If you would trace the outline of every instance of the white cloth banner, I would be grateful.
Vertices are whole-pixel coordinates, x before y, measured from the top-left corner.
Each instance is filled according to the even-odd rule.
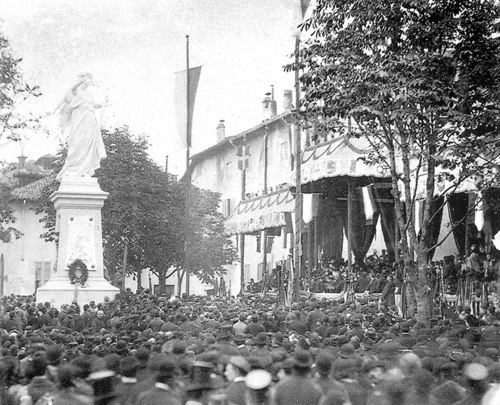
[[[476,196],[477,201],[475,209],[475,217],[474,222],[479,233],[480,232],[481,232],[484,226],[484,218],[483,201],[483,197],[482,192],[478,192],[477,197]]]
[[[421,224],[421,207],[422,203],[420,200],[416,200],[415,203],[415,229],[416,235],[418,235],[420,230]]]
[[[310,223],[317,215],[317,212],[319,196],[318,194],[302,194],[303,202],[303,222],[306,224]]]
[[[371,186],[366,186],[368,187],[362,187],[363,206],[364,208],[365,217],[367,221],[372,221],[374,216],[375,208],[374,202],[372,194]]]

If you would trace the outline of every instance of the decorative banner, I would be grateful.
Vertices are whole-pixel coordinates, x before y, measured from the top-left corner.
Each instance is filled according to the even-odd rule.
[[[180,144],[186,147],[191,147],[191,133],[195,99],[201,71],[201,66],[189,68],[189,121],[188,123],[187,110],[188,95],[187,92],[187,77],[186,70],[176,72],[174,95],[174,102],[176,113],[178,128],[179,133],[178,133]]]
[[[227,235],[251,233],[257,231],[277,227],[281,227],[287,225],[286,214],[294,211],[294,195],[289,191],[282,191],[269,194],[252,199],[241,201],[230,216],[225,220],[225,232]]]
[[[500,230],[494,237],[492,240],[492,242],[497,250],[500,250]]]
[[[370,164],[364,161],[373,150],[369,142],[360,138],[353,138],[341,137],[320,145],[308,148],[303,152],[302,169],[302,184],[304,184],[326,178],[330,178],[342,176],[361,177],[389,178],[390,174],[387,169],[376,164]],[[294,171],[291,178],[291,184],[294,184]]]
[[[319,194],[311,194],[305,193],[302,194],[303,202],[303,222],[306,224],[310,223],[317,215],[319,196]]]
[[[484,217],[483,200],[483,196],[481,191],[478,191],[476,199],[477,201],[475,209],[475,215],[474,224],[475,224],[478,231],[479,232],[483,231],[484,223]]]
[[[414,207],[415,207],[414,211],[415,225],[415,232],[418,237],[418,233],[419,235],[421,224],[421,211],[422,201],[420,200],[416,200],[414,203]]]
[[[373,217],[376,210],[376,208],[373,196],[373,190],[372,186],[365,186],[367,187],[362,187],[362,191],[363,203],[364,210],[366,221],[373,221]]]

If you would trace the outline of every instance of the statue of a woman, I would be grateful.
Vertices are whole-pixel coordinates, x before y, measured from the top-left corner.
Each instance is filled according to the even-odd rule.
[[[57,177],[59,181],[66,177],[89,177],[93,175],[96,169],[100,167],[100,161],[106,157],[106,153],[100,129],[100,123],[96,115],[96,109],[104,107],[108,103],[100,104],[96,103],[88,87],[93,84],[91,73],[84,73],[79,76],[77,83],[71,87],[57,109],[61,116],[60,123],[62,133],[68,131],[68,153],[63,167]]]

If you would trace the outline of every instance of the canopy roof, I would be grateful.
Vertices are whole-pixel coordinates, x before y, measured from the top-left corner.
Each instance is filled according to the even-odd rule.
[[[289,190],[285,190],[265,195],[248,200],[241,201],[230,216],[225,220],[225,233],[229,235],[234,234],[249,233],[275,227],[286,226],[285,213],[294,211],[294,196]]]
[[[390,177],[389,172],[377,164],[369,164],[360,159],[367,156],[374,151],[367,139],[363,138],[354,138],[340,137],[323,144],[306,148],[303,155],[301,172],[303,184],[316,181],[324,178],[328,178],[344,176],[355,177],[368,177],[385,178]]]

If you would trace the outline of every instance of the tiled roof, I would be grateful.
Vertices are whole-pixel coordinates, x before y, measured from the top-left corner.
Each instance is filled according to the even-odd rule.
[[[14,200],[19,200],[36,201],[42,198],[42,192],[45,187],[51,184],[56,181],[55,176],[47,176],[29,184],[25,186],[14,189],[11,193]]]

